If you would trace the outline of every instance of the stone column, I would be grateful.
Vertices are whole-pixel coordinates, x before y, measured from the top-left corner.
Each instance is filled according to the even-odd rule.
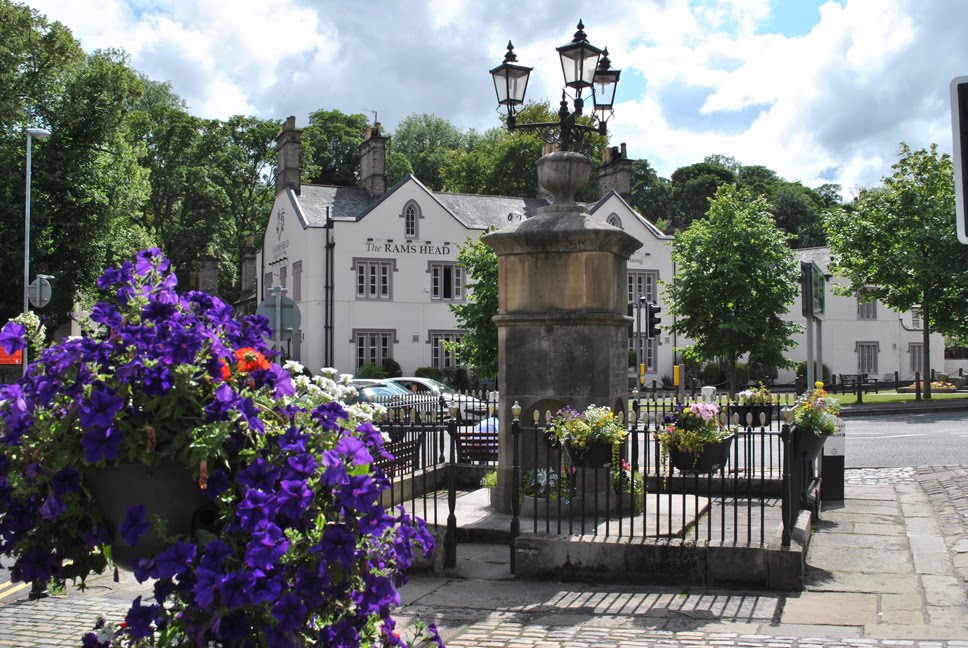
[[[555,411],[565,404],[581,409],[592,403],[624,410],[624,397],[628,389],[628,328],[631,322],[627,314],[627,260],[642,244],[623,230],[593,220],[584,206],[574,202],[574,194],[587,184],[590,164],[586,157],[572,152],[556,152],[541,158],[538,163],[539,184],[554,195],[554,204],[540,208],[536,216],[483,237],[499,258],[498,273],[499,312],[495,318],[499,337],[500,440],[498,482],[495,498],[503,512],[510,511],[512,478],[511,407],[516,400],[522,407],[522,425],[531,427],[533,412]],[[522,470],[528,470],[540,459],[540,443],[523,434]]]

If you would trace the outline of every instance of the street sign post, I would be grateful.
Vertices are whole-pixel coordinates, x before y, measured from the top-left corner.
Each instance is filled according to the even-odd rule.
[[[278,350],[282,352],[282,343],[289,340],[301,324],[301,314],[295,302],[284,294],[288,291],[281,287],[268,288],[269,297],[261,302],[257,309],[257,314],[267,317],[273,329],[272,345]]]
[[[953,148],[953,159],[955,180],[957,237],[961,243],[968,244],[968,195],[966,191],[968,187],[968,76],[961,76],[953,79],[950,84]]]
[[[51,285],[48,280],[55,277],[48,275],[38,274],[33,282],[29,285],[28,294],[30,304],[37,308],[42,308],[49,304],[52,294],[52,290]]]

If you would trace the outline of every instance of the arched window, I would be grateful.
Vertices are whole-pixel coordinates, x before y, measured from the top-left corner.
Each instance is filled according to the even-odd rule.
[[[419,232],[418,221],[422,218],[419,206],[416,202],[411,200],[404,207],[403,214],[405,230],[405,239],[414,239],[418,238]]]
[[[622,225],[621,219],[619,218],[617,214],[613,213],[606,218],[606,222],[611,225],[620,229],[624,229]]]

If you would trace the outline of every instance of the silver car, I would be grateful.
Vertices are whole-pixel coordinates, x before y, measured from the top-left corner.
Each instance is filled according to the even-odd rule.
[[[473,397],[457,393],[449,387],[438,381],[429,378],[419,377],[397,377],[385,379],[385,382],[395,384],[412,393],[419,395],[430,395],[438,399],[443,397],[447,410],[453,407],[457,407],[457,424],[462,425],[475,423],[488,416],[489,410],[488,403]]]

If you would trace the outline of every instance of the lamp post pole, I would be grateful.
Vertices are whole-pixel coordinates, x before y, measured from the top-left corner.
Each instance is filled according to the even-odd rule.
[[[29,295],[30,237],[31,179],[32,145],[32,139],[43,140],[50,136],[50,131],[40,128],[27,128],[26,168],[25,218],[24,268],[23,297],[23,313],[29,312]],[[23,348],[23,372],[26,376],[28,362],[27,349]]]

